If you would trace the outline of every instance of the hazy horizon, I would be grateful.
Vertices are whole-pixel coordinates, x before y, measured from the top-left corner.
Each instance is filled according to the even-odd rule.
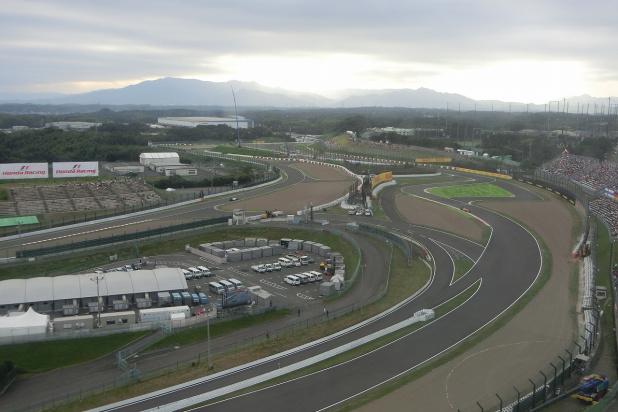
[[[475,100],[494,100],[541,104],[583,94],[597,97],[618,96],[618,55],[612,51],[618,29],[613,21],[618,5],[605,0],[588,4],[570,1],[560,1],[504,3],[484,0],[440,0],[433,2],[327,2],[295,3],[267,0],[257,3],[244,0],[198,3],[181,3],[162,0],[94,3],[71,0],[56,2],[7,0],[0,11],[0,52],[4,58],[0,73],[0,88],[6,93],[33,93],[50,92],[68,94],[128,86],[147,80],[170,77],[222,82],[234,80],[253,81],[265,86],[328,95],[339,89],[429,89],[444,93],[457,93]]]

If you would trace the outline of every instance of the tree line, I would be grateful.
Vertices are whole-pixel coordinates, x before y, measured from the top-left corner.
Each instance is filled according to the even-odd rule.
[[[0,113],[0,128],[9,128],[16,125],[25,125],[33,128],[0,135],[0,162],[94,160],[111,162],[120,160],[135,161],[142,152],[149,151],[148,142],[188,142],[209,141],[236,144],[238,133],[243,143],[268,138],[283,142],[291,140],[291,134],[328,136],[353,131],[360,137],[369,129],[386,127],[415,129],[415,136],[406,136],[393,132],[373,136],[372,139],[439,149],[447,146],[457,148],[465,146],[470,140],[481,141],[481,148],[492,156],[508,156],[528,167],[535,167],[555,156],[566,148],[572,153],[604,160],[616,141],[609,136],[616,127],[616,119],[611,116],[589,116],[581,114],[547,113],[467,112],[403,108],[363,107],[359,108],[310,108],[251,110],[240,111],[242,116],[254,120],[254,128],[237,130],[227,125],[203,126],[192,128],[150,129],[148,125],[162,116],[228,116],[232,114],[220,109],[207,109],[195,110],[184,108],[149,110],[138,109],[114,111],[107,108],[94,112],[52,115]],[[103,123],[95,130],[82,132],[35,128],[49,121],[87,121]],[[567,132],[572,129],[589,131],[597,135],[592,138],[573,137]],[[537,134],[529,134],[525,130],[537,130]]]

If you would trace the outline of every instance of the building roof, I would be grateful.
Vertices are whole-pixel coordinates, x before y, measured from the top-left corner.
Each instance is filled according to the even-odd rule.
[[[167,291],[172,290],[187,289],[186,279],[181,269],[175,268],[161,268],[153,271],[157,281],[160,291]],[[184,287],[179,287],[177,286],[184,283]]]
[[[53,286],[51,290],[54,300],[62,300],[78,298],[81,296],[80,283],[75,281],[75,275],[64,275],[62,276],[58,276],[53,278]]]
[[[179,158],[178,154],[174,152],[169,152],[163,153],[142,153],[140,154],[140,158],[151,159],[162,159],[175,158]]]
[[[187,290],[186,280],[180,268],[161,268],[152,270],[145,269],[128,272],[113,272],[102,274],[67,275],[54,277],[43,277],[27,279],[15,279],[0,281],[0,305],[12,305],[73,299],[90,298],[98,296],[121,295],[128,295],[138,293],[157,293],[161,291]],[[99,281],[99,289],[97,293],[97,277]]]
[[[26,279],[11,279],[0,282],[0,304],[10,305],[11,304],[17,304],[21,303],[26,302]]]
[[[53,282],[52,278],[45,277],[37,278],[26,279],[25,298],[25,302],[40,302],[48,299],[45,298],[49,296],[49,290],[51,290]]]

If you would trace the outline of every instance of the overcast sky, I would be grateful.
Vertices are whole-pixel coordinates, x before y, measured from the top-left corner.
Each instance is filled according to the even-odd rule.
[[[73,93],[108,88],[116,88],[163,77],[189,78],[219,82],[230,80],[253,81],[264,85],[321,93],[335,89],[429,88],[440,92],[459,93],[474,99],[495,99],[512,102],[541,103],[586,94],[598,97],[618,96],[618,3],[614,0],[579,1],[567,0],[382,0],[296,1],[292,0],[114,1],[47,1],[3,0],[0,9],[0,92],[50,92]]]

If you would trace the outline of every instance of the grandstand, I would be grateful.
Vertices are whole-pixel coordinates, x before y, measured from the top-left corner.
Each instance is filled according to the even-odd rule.
[[[84,183],[69,183],[58,185],[48,185],[28,187],[15,187],[10,189],[9,196],[12,201],[6,202],[0,202],[0,217],[10,217],[51,213],[61,213],[92,210],[123,208],[154,204],[164,201],[152,188],[137,180],[121,178],[109,181]]]
[[[600,161],[596,159],[564,153],[556,158],[540,166],[537,171],[550,176],[556,176],[567,179],[594,194],[593,199],[589,201],[589,208],[591,212],[608,226],[613,239],[618,239],[618,201],[614,192],[618,190],[618,164],[610,162]]]
[[[593,190],[597,190],[614,187],[618,187],[618,164],[601,161],[597,159],[564,153],[554,159],[540,166],[538,171],[552,175],[564,177]]]

